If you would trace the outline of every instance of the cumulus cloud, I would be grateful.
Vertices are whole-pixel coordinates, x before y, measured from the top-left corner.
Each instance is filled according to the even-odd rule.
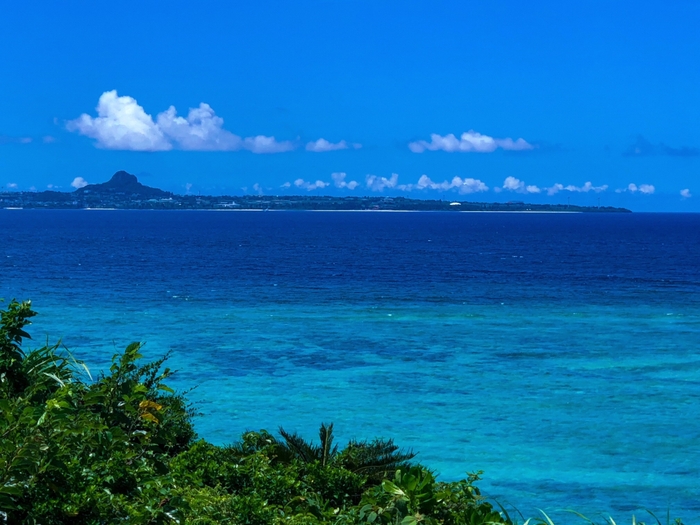
[[[546,188],[548,196],[549,195],[554,195],[560,191],[563,191],[565,187],[564,186],[563,184],[557,183],[552,186],[548,188]]]
[[[9,189],[18,189],[18,184],[16,183],[7,183],[6,186]]]
[[[312,191],[318,189],[322,189],[330,185],[330,183],[324,181],[318,180],[314,182],[307,182],[300,178],[294,181],[294,185],[298,188],[305,189],[308,191]]]
[[[89,183],[82,177],[75,177],[71,184],[72,187],[77,189],[82,188],[88,185]]]
[[[292,141],[276,141],[274,136],[267,137],[269,136],[258,135],[258,136],[245,138],[243,142],[245,148],[255,153],[276,153],[292,151],[295,147]]]
[[[448,152],[480,152],[485,153],[492,152],[499,148],[504,150],[515,151],[531,150],[535,147],[521,138],[514,140],[510,138],[499,139],[470,130],[462,134],[459,139],[453,134],[442,136],[438,134],[431,134],[431,138],[430,142],[423,140],[412,142],[408,145],[410,150],[415,153],[421,153],[427,150],[434,151],[440,150]]]
[[[548,196],[554,195],[560,191],[579,192],[585,193],[592,192],[598,193],[606,191],[608,189],[608,185],[595,186],[588,180],[583,186],[579,186],[571,185],[564,186],[563,184],[557,183],[550,187],[546,188]]]
[[[257,153],[274,153],[294,150],[295,144],[289,141],[277,142],[275,138],[262,135],[244,138],[223,129],[223,119],[217,116],[211,106],[202,102],[198,108],[191,108],[186,118],[177,115],[176,109],[172,106],[158,115],[155,121],[134,98],[127,96],[118,96],[117,91],[113,90],[102,94],[98,102],[96,118],[86,114],[67,122],[67,129],[95,139],[98,147],[107,149],[141,151],[167,151],[175,148],[183,150],[200,151],[233,151],[244,149]]]
[[[133,97],[125,96],[119,97],[115,89],[102,94],[98,102],[97,111],[98,116],[94,118],[85,114],[67,123],[67,129],[95,139],[98,147],[109,149],[121,149],[139,151],[163,151],[172,149],[172,145],[166,138],[163,132]]]
[[[343,172],[336,172],[331,174],[331,178],[333,179],[335,187],[343,189],[348,189],[353,190],[360,184],[356,181],[349,181],[349,182],[345,180],[347,175]]]
[[[614,190],[618,193],[628,192],[633,193],[651,194],[655,193],[655,186],[648,184],[644,184],[636,185],[635,183],[631,183],[625,188]]]
[[[398,182],[398,174],[393,173],[390,178],[381,177],[374,175],[368,174],[365,181],[367,188],[372,191],[376,191],[381,192],[385,189],[391,189],[396,187]]]
[[[199,107],[190,109],[187,118],[179,117],[174,106],[170,106],[166,111],[159,114],[157,118],[157,126],[166,137],[178,144],[179,148],[184,150],[207,151],[226,151],[237,150],[242,147],[242,138],[223,129],[223,119],[217,116],[212,108],[207,103],[201,103]]]
[[[358,149],[362,147],[361,144],[354,143],[350,145],[344,140],[342,140],[337,143],[331,143],[325,139],[321,138],[320,139],[310,142],[306,144],[306,150],[314,152],[324,152],[331,151],[348,149],[351,147],[355,149]]]
[[[668,146],[663,143],[653,144],[641,135],[638,135],[634,143],[623,151],[623,156],[632,157],[640,157],[662,155],[681,157],[693,157],[700,156],[700,148],[683,146],[678,148]]]
[[[401,185],[397,186],[398,189],[406,191],[419,190],[423,190],[427,189],[444,191],[456,189],[460,194],[465,194],[488,191],[489,187],[480,180],[471,178],[463,178],[456,176],[452,180],[447,180],[440,182],[434,182],[425,174],[421,176],[416,184]]]
[[[680,195],[684,198],[689,198],[693,196],[688,188],[685,189],[683,189],[680,191]]]
[[[510,176],[505,179],[502,187],[504,190],[511,191],[519,193],[526,193],[532,194],[537,193],[541,193],[542,190],[536,185],[526,185],[524,181],[511,176]]]

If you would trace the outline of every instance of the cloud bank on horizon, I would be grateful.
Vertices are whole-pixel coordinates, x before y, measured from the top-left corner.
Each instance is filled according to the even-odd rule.
[[[359,186],[359,183],[356,181],[346,181],[347,174],[344,172],[335,172],[331,174],[331,178],[333,179],[335,187],[341,189],[346,189],[353,190]]]
[[[463,178],[456,176],[451,179],[440,182],[435,182],[428,176],[423,174],[416,183],[399,184],[399,174],[393,173],[388,177],[371,174],[366,175],[364,186],[356,181],[346,181],[347,174],[343,172],[335,172],[331,174],[332,183],[320,180],[312,181],[306,181],[300,178],[292,182],[286,182],[279,187],[286,189],[294,187],[311,191],[327,188],[332,185],[339,189],[353,190],[364,187],[368,191],[381,193],[388,189],[401,192],[426,191],[451,191],[461,195],[488,192],[490,188],[482,180],[471,178]],[[504,179],[502,186],[497,186],[492,189],[495,193],[507,192],[523,194],[545,194],[551,197],[561,192],[580,193],[603,193],[609,189],[607,184],[596,186],[589,180],[580,186],[569,184],[556,183],[548,187],[541,187],[529,184],[515,177],[509,176]],[[652,184],[640,184],[630,183],[627,187],[615,190],[616,194],[625,192],[652,195],[656,190]],[[680,196],[684,199],[692,197],[690,188],[680,190]]]
[[[580,186],[556,183],[551,186],[540,187],[511,176],[505,178],[502,185],[490,188],[481,180],[467,177],[463,178],[456,176],[449,180],[436,182],[423,173],[416,183],[399,184],[399,175],[393,172],[390,177],[367,174],[363,185],[355,180],[349,180],[346,172],[334,172],[330,174],[331,181],[320,180],[308,181],[298,178],[291,182],[285,182],[279,187],[285,190],[297,189],[309,192],[333,187],[340,190],[366,190],[370,192],[381,193],[388,191],[408,193],[415,192],[429,193],[434,191],[447,192],[463,195],[485,193],[490,190],[496,193],[507,192],[521,194],[553,196],[561,192],[578,193],[603,193],[609,189],[609,185],[594,186],[589,180]],[[647,196],[656,194],[656,187],[651,184],[644,184],[629,183],[626,187],[615,189],[615,193],[626,193]],[[79,189],[91,184],[82,177],[75,177],[70,184],[72,188]],[[693,197],[690,188],[683,188],[677,193],[683,201]],[[16,182],[10,182],[5,185],[6,191],[23,191]],[[252,185],[252,191],[262,195],[265,189],[259,182]],[[56,190],[61,187],[48,183],[47,189]],[[189,182],[185,186],[188,194],[194,185]],[[38,191],[33,185],[28,191]],[[265,190],[274,190],[269,187]],[[249,188],[243,188],[246,192]]]
[[[359,149],[363,146],[358,143],[349,144],[344,140],[342,140],[337,143],[332,143],[325,139],[321,138],[316,141],[308,142],[305,148],[307,151],[318,152],[323,152],[341,150],[352,148],[355,149]]]
[[[459,140],[454,134],[450,134],[443,136],[433,133],[430,142],[423,140],[410,142],[408,146],[411,151],[415,153],[422,153],[426,151],[465,152],[490,153],[500,148],[501,149],[511,151],[522,151],[531,150],[535,147],[522,138],[515,140],[508,138],[496,138],[479,133],[473,130],[461,134]]]
[[[615,189],[615,193],[625,193],[623,192],[635,193],[648,194],[646,195],[654,194],[656,190],[654,185],[648,184],[642,184],[638,185],[634,183],[630,183],[626,188]]]

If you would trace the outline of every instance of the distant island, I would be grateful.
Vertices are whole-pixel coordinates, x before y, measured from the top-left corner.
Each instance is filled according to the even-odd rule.
[[[631,212],[627,209],[607,206],[601,207],[554,204],[532,204],[519,201],[486,203],[451,200],[429,200],[400,197],[368,196],[275,196],[259,195],[225,196],[180,195],[144,185],[138,181],[137,177],[124,171],[118,171],[106,183],[90,184],[71,192],[48,191],[36,192],[0,192],[0,208],[61,209],[135,209],[168,210],[284,210],[339,211],[471,211],[508,212]]]

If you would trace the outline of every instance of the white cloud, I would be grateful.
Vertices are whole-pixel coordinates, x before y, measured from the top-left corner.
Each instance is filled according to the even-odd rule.
[[[187,118],[177,116],[176,108],[172,105],[165,111],[159,114],[156,121],[159,128],[171,141],[176,143],[183,150],[206,151],[231,151],[241,149],[242,145],[242,138],[223,129],[223,119],[217,116],[212,108],[207,103],[201,103],[199,107],[190,109]]]
[[[162,131],[154,122],[151,116],[131,97],[126,96],[118,97],[116,90],[102,93],[98,103],[97,110],[98,117],[94,118],[84,113],[78,118],[67,123],[67,129],[97,140],[97,146],[108,149],[113,149],[143,151],[161,151],[173,149],[171,143],[167,140]]]
[[[267,137],[269,136],[258,135],[258,136],[245,138],[243,142],[245,148],[254,153],[277,153],[290,151],[295,148],[294,144],[290,141],[276,141],[274,136]]]
[[[548,196],[549,195],[554,195],[560,191],[563,191],[565,187],[562,185],[564,184],[556,183],[554,185],[548,188],[546,188]]]
[[[519,138],[514,141],[510,138],[506,138],[504,139],[495,139],[496,145],[500,148],[504,150],[513,151],[522,151],[531,150],[536,148],[523,139]]]
[[[258,183],[254,183],[252,188],[253,188],[254,191],[260,195],[264,194],[263,193],[263,189],[262,186]]]
[[[381,192],[385,189],[391,189],[396,187],[398,182],[398,174],[393,173],[389,179],[385,177],[380,177],[373,175],[368,174],[366,177],[366,184],[367,188],[373,191]]]
[[[332,143],[320,137],[317,141],[313,141],[306,144],[305,150],[315,152],[324,152],[331,151],[348,149],[351,147],[354,149],[358,149],[362,148],[362,145],[358,143],[349,144],[346,140],[342,140],[337,143]]]
[[[336,172],[331,174],[331,178],[333,179],[335,187],[339,188],[346,189],[354,190],[360,184],[356,181],[352,181],[346,182],[346,173],[342,172]]]
[[[18,141],[22,144],[27,144],[32,143],[33,139],[30,137],[21,137]]]
[[[509,176],[504,181],[503,188],[514,191],[524,188],[524,183],[515,177]]]
[[[693,196],[688,188],[685,189],[683,189],[680,191],[680,195],[684,198],[689,198]]]
[[[510,176],[504,180],[502,188],[506,190],[515,192],[520,193],[540,193],[542,190],[538,187],[534,185],[527,185],[522,181],[514,177]]]
[[[448,152],[481,152],[483,153],[492,152],[499,148],[506,150],[517,151],[530,150],[535,148],[521,137],[515,141],[510,138],[501,139],[495,138],[471,130],[462,134],[459,139],[453,134],[442,136],[438,134],[431,134],[431,142],[421,140],[409,143],[409,149],[415,153],[421,153],[427,150],[434,151],[440,150]]]
[[[77,189],[82,188],[88,185],[89,183],[82,177],[77,177],[72,181],[71,186]]]
[[[300,178],[294,181],[294,185],[298,188],[305,189],[308,191],[311,191],[324,188],[330,185],[330,183],[319,180],[312,182],[307,182]]]
[[[325,139],[321,138],[316,141],[313,141],[306,144],[306,150],[314,152],[324,152],[338,150],[348,149],[349,147],[348,143],[344,140],[342,140],[337,143],[331,143]],[[357,144],[352,145],[356,149],[362,145]]]
[[[606,191],[609,185],[595,186],[588,180],[583,186],[579,186],[571,185],[564,186],[563,184],[557,183],[550,187],[546,188],[548,196],[554,195],[560,191],[579,192],[585,193],[592,192],[598,193]]]
[[[279,187],[284,188],[289,188],[291,187],[291,183],[290,182],[286,182],[284,183]]]
[[[117,91],[113,90],[102,94],[97,105],[97,118],[83,113],[79,118],[67,122],[67,129],[95,139],[98,147],[107,149],[141,151],[166,151],[174,148],[195,151],[234,151],[246,148],[254,153],[274,153],[294,150],[295,144],[289,141],[276,141],[274,137],[260,135],[243,139],[223,128],[223,119],[217,116],[212,108],[206,103],[201,103],[198,108],[191,108],[186,118],[178,116],[176,109],[172,106],[158,115],[155,121],[134,98],[127,96],[118,96]]]
[[[12,189],[18,189],[18,184],[16,183],[7,183],[6,186],[7,188]]]
[[[480,180],[471,178],[462,179],[462,184],[457,186],[460,193],[472,193],[488,191],[488,186]],[[459,179],[459,177],[455,177],[454,181],[455,179]]]
[[[48,135],[42,138],[43,142],[47,144],[56,142],[56,138],[52,136]]]
[[[455,189],[460,193],[464,194],[488,191],[488,186],[478,179],[468,178],[463,179],[457,176],[451,180],[438,183],[434,182],[426,175],[422,175],[416,184],[400,185],[397,188],[406,191],[419,190],[423,190],[427,189],[445,191]]]
[[[630,183],[627,188],[619,189],[615,190],[616,193],[620,193],[627,192],[634,193],[639,192],[643,194],[651,194],[655,193],[655,186],[648,184],[640,184],[639,186],[634,183]]]

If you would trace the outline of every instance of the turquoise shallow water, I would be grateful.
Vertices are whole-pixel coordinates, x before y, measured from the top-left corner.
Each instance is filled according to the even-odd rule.
[[[187,389],[202,414],[196,426],[202,436],[219,443],[231,442],[245,429],[286,427],[313,438],[320,422],[334,422],[340,439],[386,436],[418,451],[420,460],[451,480],[469,471],[484,470],[483,491],[532,515],[537,506],[557,515],[557,509],[570,508],[592,515],[607,511],[620,519],[643,507],[684,517],[689,522],[700,520],[700,333],[699,216],[690,215],[564,215],[242,213],[64,212],[0,211],[3,241],[1,297],[32,298],[40,316],[32,329],[36,341],[59,338],[94,369],[106,366],[111,355],[133,340],[147,341],[147,354],[155,357],[172,349],[177,388]]]

